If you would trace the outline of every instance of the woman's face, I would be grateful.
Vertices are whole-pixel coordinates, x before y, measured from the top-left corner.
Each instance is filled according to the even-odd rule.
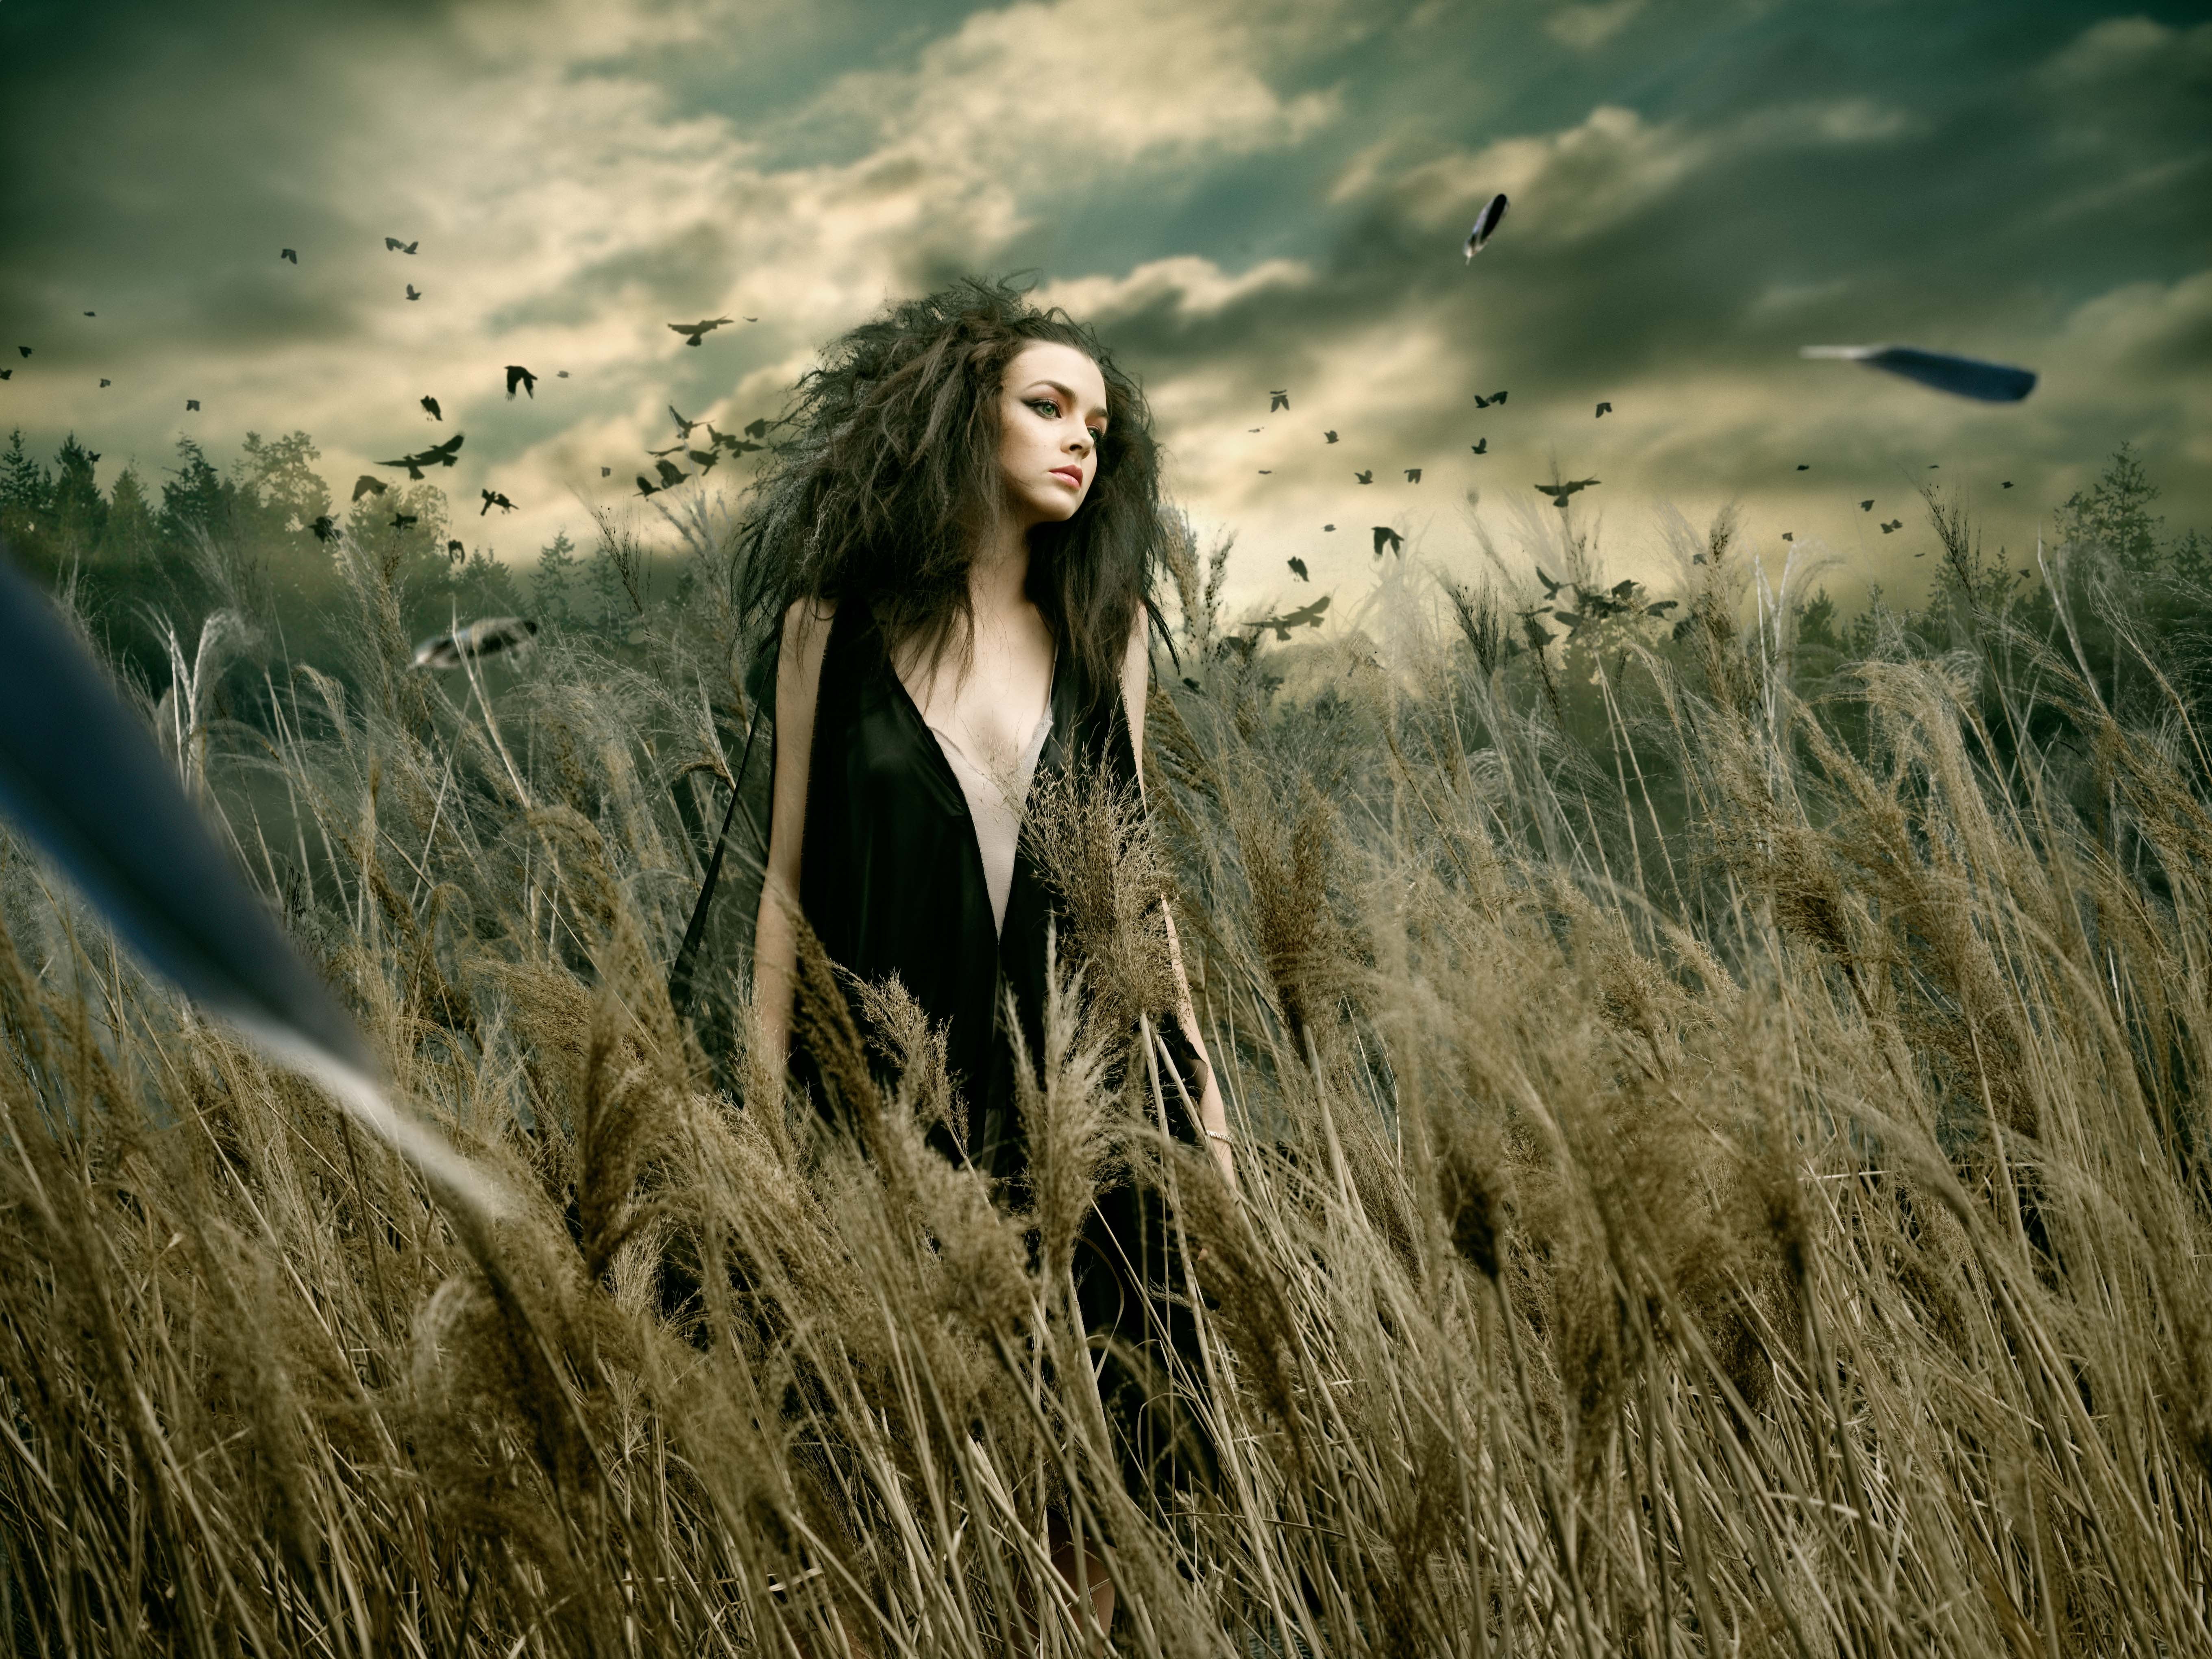
[[[1085,500],[1097,472],[1097,447],[1107,423],[1106,391],[1099,368],[1085,352],[1059,343],[1038,342],[1025,346],[1007,365],[1000,397],[1000,434],[999,458],[1008,506],[1021,528],[1069,519]]]

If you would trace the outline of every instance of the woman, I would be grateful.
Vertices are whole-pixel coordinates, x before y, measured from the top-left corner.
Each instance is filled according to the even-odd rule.
[[[1024,806],[1054,779],[1140,791],[1152,583],[1159,532],[1158,461],[1143,396],[1086,330],[1006,285],[969,281],[898,307],[839,339],[801,386],[791,455],[748,530],[750,609],[781,617],[769,848],[755,933],[755,1004],[763,1054],[789,1054],[800,918],[835,964],[863,982],[896,977],[945,1036],[949,1069],[965,1097],[964,1124],[939,1133],[941,1149],[1019,1190],[1026,1162],[1014,1085],[1018,1053],[1037,1055],[1056,901],[1021,833]],[[1188,1334],[1158,1295],[1158,1209],[1124,1188],[1101,1198],[1076,1259],[1077,1294],[1088,1327],[1134,1343]],[[1173,983],[1171,1042],[1155,1049],[1172,1128],[1208,1146],[1232,1182],[1235,1170],[1219,1093],[1204,1055],[1170,917],[1164,917]],[[1101,1388],[1133,1462],[1149,1462],[1146,1390],[1109,1362]],[[1109,1622],[1114,1597],[1101,1565],[1062,1540],[1054,1561]]]

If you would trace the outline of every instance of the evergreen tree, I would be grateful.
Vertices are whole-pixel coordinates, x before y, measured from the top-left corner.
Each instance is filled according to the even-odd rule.
[[[20,428],[11,432],[9,449],[0,456],[0,532],[18,545],[18,552],[27,551],[30,544],[41,540],[51,507],[52,481],[46,471],[27,453]]]
[[[188,437],[178,440],[179,465],[172,474],[173,482],[163,483],[160,526],[162,541],[170,549],[182,550],[194,531],[216,532],[229,530],[237,492],[235,487],[223,479],[206,458],[198,442]]]
[[[2149,479],[2130,442],[2123,441],[2094,484],[2087,490],[2076,490],[2057,511],[2058,538],[2110,560],[2129,574],[2139,577],[2157,574],[2162,562],[2159,533],[2163,522],[2148,511],[2161,492]]]
[[[139,567],[150,556],[158,532],[154,513],[134,466],[126,466],[112,488],[105,529],[99,547],[100,562],[125,572]]]
[[[570,539],[562,530],[557,532],[554,541],[542,549],[531,584],[531,599],[541,624],[565,628],[575,624],[574,596],[581,567]]]
[[[55,553],[64,560],[87,557],[97,548],[106,526],[109,507],[97,486],[94,458],[70,433],[57,454],[57,471],[51,496],[50,521],[56,541]]]

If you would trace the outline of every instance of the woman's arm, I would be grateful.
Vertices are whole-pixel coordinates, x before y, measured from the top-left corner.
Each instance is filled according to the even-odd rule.
[[[772,786],[769,844],[756,926],[754,1001],[761,1060],[772,1078],[780,1076],[787,1058],[792,1015],[803,842],[818,680],[833,610],[800,600],[787,610],[781,629],[775,702],[776,748]]]
[[[1200,1125],[1222,1174],[1233,1188],[1237,1183],[1236,1167],[1223,1102],[1195,1016],[1171,911],[1164,897],[1161,905],[1176,992],[1176,1016],[1204,1074],[1199,1104]],[[1122,670],[1123,696],[1137,767],[1139,793],[1143,794],[1143,744],[1151,662],[1146,612],[1139,610]]]

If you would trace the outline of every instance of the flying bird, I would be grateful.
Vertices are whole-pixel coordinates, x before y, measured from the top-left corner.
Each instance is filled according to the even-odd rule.
[[[1874,499],[1869,498],[1859,504],[1863,512],[1871,511],[1875,504]]]
[[[1547,599],[1556,598],[1565,584],[1553,579],[1540,567],[1534,567],[1534,572],[1540,585],[1545,587]]]
[[[602,465],[600,468],[601,477],[605,478],[611,476],[611,468]]]
[[[519,385],[534,401],[534,386],[537,376],[522,365],[507,365],[505,368],[507,398],[511,401]]]
[[[319,541],[326,543],[333,539],[337,532],[334,520],[330,514],[324,514],[316,518],[309,527]]]
[[[1881,526],[1882,533],[1887,534],[1891,533],[1901,526],[1901,520],[1885,522]]]
[[[1606,414],[1613,410],[1613,405],[1608,401],[1601,401],[1596,404],[1595,415],[1594,418],[1601,418]]]
[[[658,492],[659,487],[651,483],[643,474],[636,475],[635,481],[638,486],[638,492],[641,497],[647,496]]]
[[[96,313],[90,311],[87,311],[82,313],[86,318],[92,318],[96,316]]]
[[[1372,527],[1374,556],[1379,558],[1387,547],[1394,550],[1402,550],[1402,538],[1401,535],[1389,526],[1376,526]]]
[[[762,417],[748,423],[743,429],[744,435],[749,438],[757,440],[764,436],[771,422],[765,417]]]
[[[1899,345],[1809,346],[1801,349],[1801,356],[1856,362],[1956,396],[1987,402],[2017,402],[2026,398],[2036,386],[2039,376],[2032,370],[1963,356]]]
[[[2008,489],[2014,487],[2012,481],[2003,481],[2000,488]]]
[[[201,410],[201,404],[199,399],[186,399],[186,409],[188,412],[198,411]]]
[[[9,369],[0,370],[0,380],[12,379],[13,368]]]
[[[664,489],[671,488],[689,476],[670,461],[665,459],[656,459],[656,470],[661,481],[660,487]]]
[[[1508,394],[1506,391],[1501,391],[1487,398],[1477,393],[1474,399],[1476,405],[1479,409],[1497,405],[1502,405],[1506,400]]]
[[[420,400],[421,406],[434,419],[442,422],[442,415],[440,404],[434,397],[425,395]]]
[[[396,512],[391,522],[393,529],[403,532],[419,522],[419,515],[410,515]]]
[[[1508,206],[1508,198],[1503,192],[1493,196],[1485,205],[1474,221],[1464,244],[1464,257],[1468,263],[1484,247],[1504,218]]]
[[[569,372],[565,370],[556,371],[556,378],[570,378]]]
[[[1334,532],[1337,527],[1332,523],[1330,524],[1326,524],[1322,527],[1326,532]]]
[[[1802,471],[1810,470],[1809,464],[1797,464],[1795,470],[1798,471]]]
[[[405,289],[405,298],[410,301],[419,301],[422,295],[410,283]]]
[[[1407,481],[1411,483],[1417,483],[1420,481],[1422,469],[1418,467],[1404,469]]]
[[[1296,577],[1302,581],[1310,581],[1310,576],[1307,566],[1302,559],[1293,556],[1287,560],[1288,567]]]
[[[1360,484],[1364,485],[1371,484],[1373,475],[1371,471],[1355,471],[1356,481]]]
[[[671,404],[666,406],[675,422],[679,438],[688,440],[694,428],[704,422],[684,417]]]
[[[1261,469],[1257,471],[1259,476],[1272,476],[1272,470],[1268,469]]]
[[[449,560],[459,560],[466,555],[464,544],[459,539],[449,539],[445,546]]]
[[[720,326],[731,324],[732,319],[726,316],[690,324],[672,323],[666,325],[672,331],[686,336],[685,344],[693,347],[699,346],[705,333]]]
[[[539,626],[532,620],[511,617],[499,617],[472,621],[447,634],[434,636],[417,647],[411,666],[419,669],[443,670],[461,667],[469,658],[482,658],[519,650],[537,635]]]
[[[1264,427],[1257,427],[1248,428],[1248,433],[1255,434],[1264,430]]]
[[[395,250],[408,255],[414,255],[419,246],[419,240],[403,245],[398,239],[387,235],[384,241],[388,251]]]
[[[483,516],[493,506],[497,506],[506,512],[514,511],[514,504],[501,493],[488,489],[480,490],[483,503],[480,509],[480,516]]]
[[[295,250],[289,248],[284,248],[280,251],[280,258],[292,263],[296,266],[298,263],[298,256]]]
[[[383,481],[371,475],[363,474],[358,477],[352,490],[351,500],[357,502],[366,495],[372,494],[380,495],[386,492],[386,487]]]
[[[110,380],[102,377],[99,383],[100,388],[104,389],[108,387],[112,383]]]
[[[33,349],[27,346],[19,345],[18,349],[22,357],[27,358],[33,355]]]
[[[1269,412],[1289,410],[1288,394],[1286,390],[1271,390],[1270,394],[1271,401]]]
[[[1783,532],[1781,538],[1787,542],[1794,543],[1794,532]]]
[[[1340,441],[1338,433],[1334,430],[1325,430],[1324,434],[1326,441],[1330,444],[1335,444]]]
[[[1566,481],[1555,484],[1539,483],[1534,486],[1539,491],[1553,498],[1555,505],[1564,510],[1567,507],[1571,495],[1583,489],[1599,484],[1601,481],[1595,478]]]
[[[1477,455],[1486,455],[1487,452],[1487,436],[1470,446],[1471,453]]]
[[[458,460],[458,451],[465,441],[465,434],[458,434],[443,443],[409,455],[381,462],[376,465],[407,469],[410,480],[420,481],[423,476],[422,469],[432,465],[456,466]]]

